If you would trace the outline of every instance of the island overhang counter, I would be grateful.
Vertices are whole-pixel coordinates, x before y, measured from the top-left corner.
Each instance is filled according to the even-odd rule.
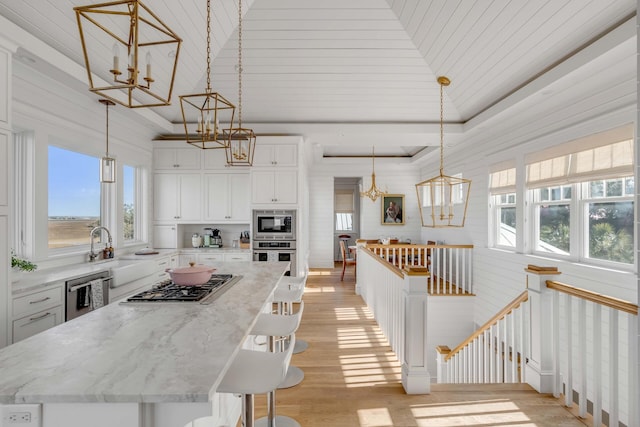
[[[182,427],[191,419],[211,414],[218,385],[236,353],[242,346],[257,317],[271,297],[289,263],[230,262],[220,264],[217,272],[241,275],[242,279],[208,305],[193,303],[128,304],[114,303],[0,350],[0,403],[5,413],[15,404],[41,404],[44,426],[49,427],[64,422],[65,427],[109,425],[104,414],[120,412],[122,417],[110,421],[120,426],[143,427]],[[62,419],[70,408],[69,419]]]

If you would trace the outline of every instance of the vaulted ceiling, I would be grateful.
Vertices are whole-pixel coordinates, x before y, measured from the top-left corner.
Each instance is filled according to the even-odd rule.
[[[307,139],[322,146],[325,156],[366,154],[374,143],[380,155],[412,155],[438,143],[437,138],[421,139],[422,134],[437,134],[440,109],[438,75],[447,75],[453,83],[445,89],[445,122],[467,123],[630,18],[636,13],[636,0],[243,0],[243,65],[242,117],[244,123],[260,132],[304,134]],[[182,121],[178,95],[202,92],[206,85],[206,0],[145,0],[145,4],[183,40],[171,106],[153,108],[153,112],[168,122],[178,124]],[[84,66],[73,7],[89,4],[86,0],[0,0],[0,14],[78,64]],[[238,0],[212,0],[212,89],[237,104]],[[95,46],[96,52],[110,59],[112,46]],[[95,74],[108,81],[108,70],[94,70]]]

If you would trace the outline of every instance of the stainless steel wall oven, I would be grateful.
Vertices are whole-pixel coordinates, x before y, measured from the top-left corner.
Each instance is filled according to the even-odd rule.
[[[296,241],[254,241],[253,248],[253,260],[256,261],[271,262],[286,261],[290,262],[290,276],[297,276],[296,255]]]

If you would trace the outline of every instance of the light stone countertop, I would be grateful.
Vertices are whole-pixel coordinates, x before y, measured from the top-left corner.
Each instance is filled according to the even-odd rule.
[[[173,304],[111,304],[0,350],[0,403],[107,402],[210,402],[224,373],[244,341],[261,310],[288,266],[288,262],[228,262],[219,268],[218,273],[230,273],[244,277],[209,305],[181,303]]]
[[[107,270],[116,265],[119,260],[132,261],[130,260],[143,261],[156,260],[168,256],[176,254],[190,254],[223,252],[224,253],[251,253],[251,249],[228,248],[191,248],[169,249],[158,249],[159,254],[141,255],[135,255],[134,253],[122,255],[114,259],[83,263],[38,270],[26,273],[21,273],[19,281],[13,282],[11,287],[13,296],[18,296],[25,293],[45,288],[59,282],[93,273]]]

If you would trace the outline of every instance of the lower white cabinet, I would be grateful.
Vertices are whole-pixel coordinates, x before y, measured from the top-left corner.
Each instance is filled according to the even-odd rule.
[[[46,289],[18,296],[13,298],[12,307],[12,333],[13,338],[12,342],[16,342],[29,337],[64,322],[64,313],[63,294],[64,282],[52,285]]]
[[[158,265],[158,269],[155,278],[155,282],[165,281],[170,279],[170,274],[165,270],[178,267],[179,257],[177,254],[169,256],[160,258],[159,257],[156,261]]]
[[[224,256],[224,261],[226,262],[243,261],[251,261],[252,259],[252,253],[250,252],[244,252],[240,253],[225,253]]]
[[[64,319],[63,307],[60,305],[55,307],[31,314],[25,317],[13,321],[13,343],[17,342],[62,323],[63,323]]]
[[[217,263],[224,261],[224,255],[221,253],[202,253],[197,255],[197,263],[201,265],[212,266],[217,266]]]

